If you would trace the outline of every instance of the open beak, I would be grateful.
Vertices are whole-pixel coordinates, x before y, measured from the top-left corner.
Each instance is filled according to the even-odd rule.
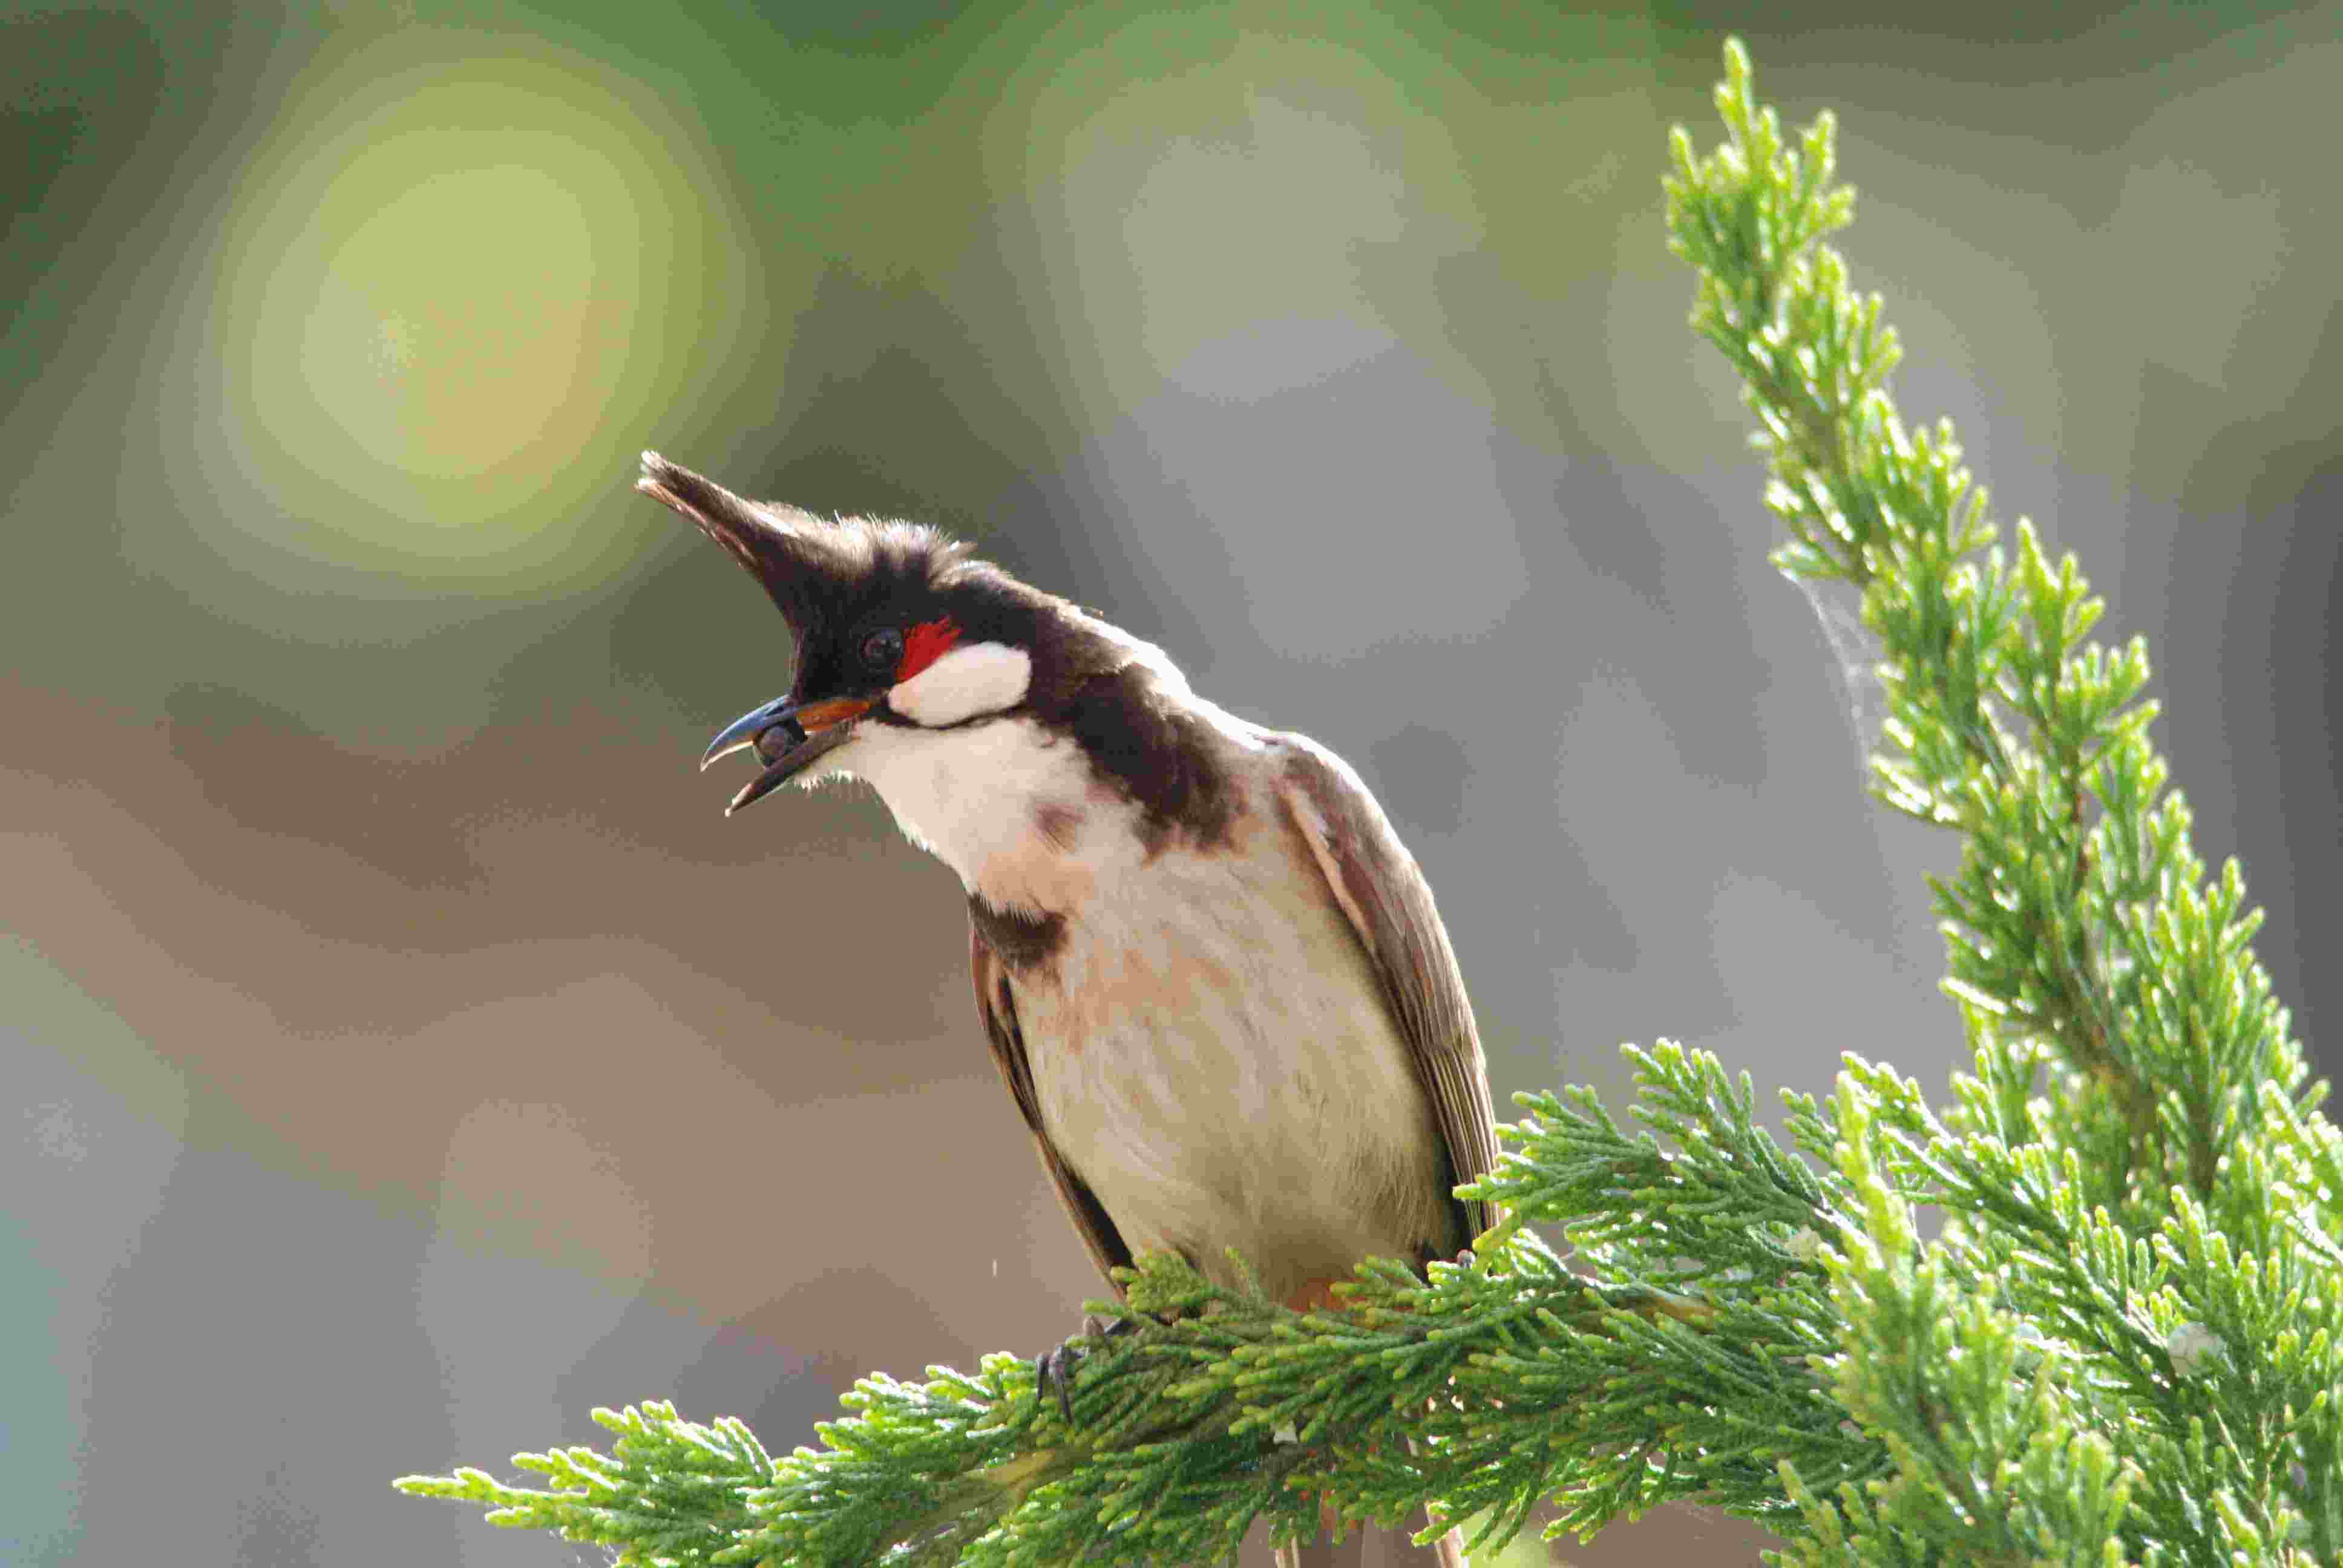
[[[726,809],[728,817],[757,800],[853,737],[856,720],[874,705],[874,699],[836,698],[800,702],[783,697],[752,710],[728,726],[713,739],[700,760],[702,770],[719,759],[739,749],[752,749],[767,765],[761,774],[733,796]]]

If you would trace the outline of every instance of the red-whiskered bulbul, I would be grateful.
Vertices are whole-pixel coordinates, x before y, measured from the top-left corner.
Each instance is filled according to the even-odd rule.
[[[891,521],[830,519],[743,498],[649,452],[637,487],[695,523],[759,581],[789,626],[796,659],[790,690],[721,730],[702,762],[750,749],[765,766],[730,801],[736,811],[785,783],[856,777],[874,787],[906,835],[957,871],[968,897],[974,1000],[995,1059],[1069,1214],[1102,1272],[1148,1250],[1173,1250],[1210,1281],[1234,1286],[1233,1248],[1275,1298],[1300,1310],[1323,1306],[1361,1260],[1453,1258],[1491,1222],[1486,1207],[1452,1195],[1496,1162],[1491,1100],[1473,1010],[1428,883],[1371,794],[1343,761],[1304,737],[1261,729],[1198,697],[1161,651],[980,559],[930,528]],[[1441,1556],[1462,1559],[1452,1531]]]

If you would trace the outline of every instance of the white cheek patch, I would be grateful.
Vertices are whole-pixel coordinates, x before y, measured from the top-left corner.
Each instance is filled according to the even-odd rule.
[[[955,648],[912,678],[893,688],[887,700],[894,711],[926,728],[940,728],[1011,708],[1023,699],[1030,683],[1031,659],[1026,651],[992,641]]]

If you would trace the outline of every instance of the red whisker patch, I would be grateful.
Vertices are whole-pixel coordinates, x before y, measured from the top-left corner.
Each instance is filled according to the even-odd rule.
[[[949,617],[913,627],[905,638],[904,651],[896,678],[898,684],[908,681],[932,664],[959,642],[962,634],[960,628]]]

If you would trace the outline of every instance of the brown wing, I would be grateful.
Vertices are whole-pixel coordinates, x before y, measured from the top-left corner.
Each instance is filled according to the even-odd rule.
[[[1101,1271],[1120,1296],[1109,1269],[1131,1265],[1131,1253],[1097,1198],[1061,1156],[1044,1130],[1006,966],[977,929],[970,926],[970,964],[977,1007],[996,1062],[1030,1129],[1038,1151],[1077,1231]]]
[[[1470,1181],[1493,1168],[1497,1155],[1491,1096],[1473,1010],[1428,883],[1372,795],[1344,762],[1304,737],[1288,734],[1273,738],[1286,760],[1281,799],[1378,973],[1389,1010],[1408,1048],[1444,1140],[1453,1185]],[[1492,1204],[1453,1202],[1463,1240],[1474,1239],[1496,1220]]]

